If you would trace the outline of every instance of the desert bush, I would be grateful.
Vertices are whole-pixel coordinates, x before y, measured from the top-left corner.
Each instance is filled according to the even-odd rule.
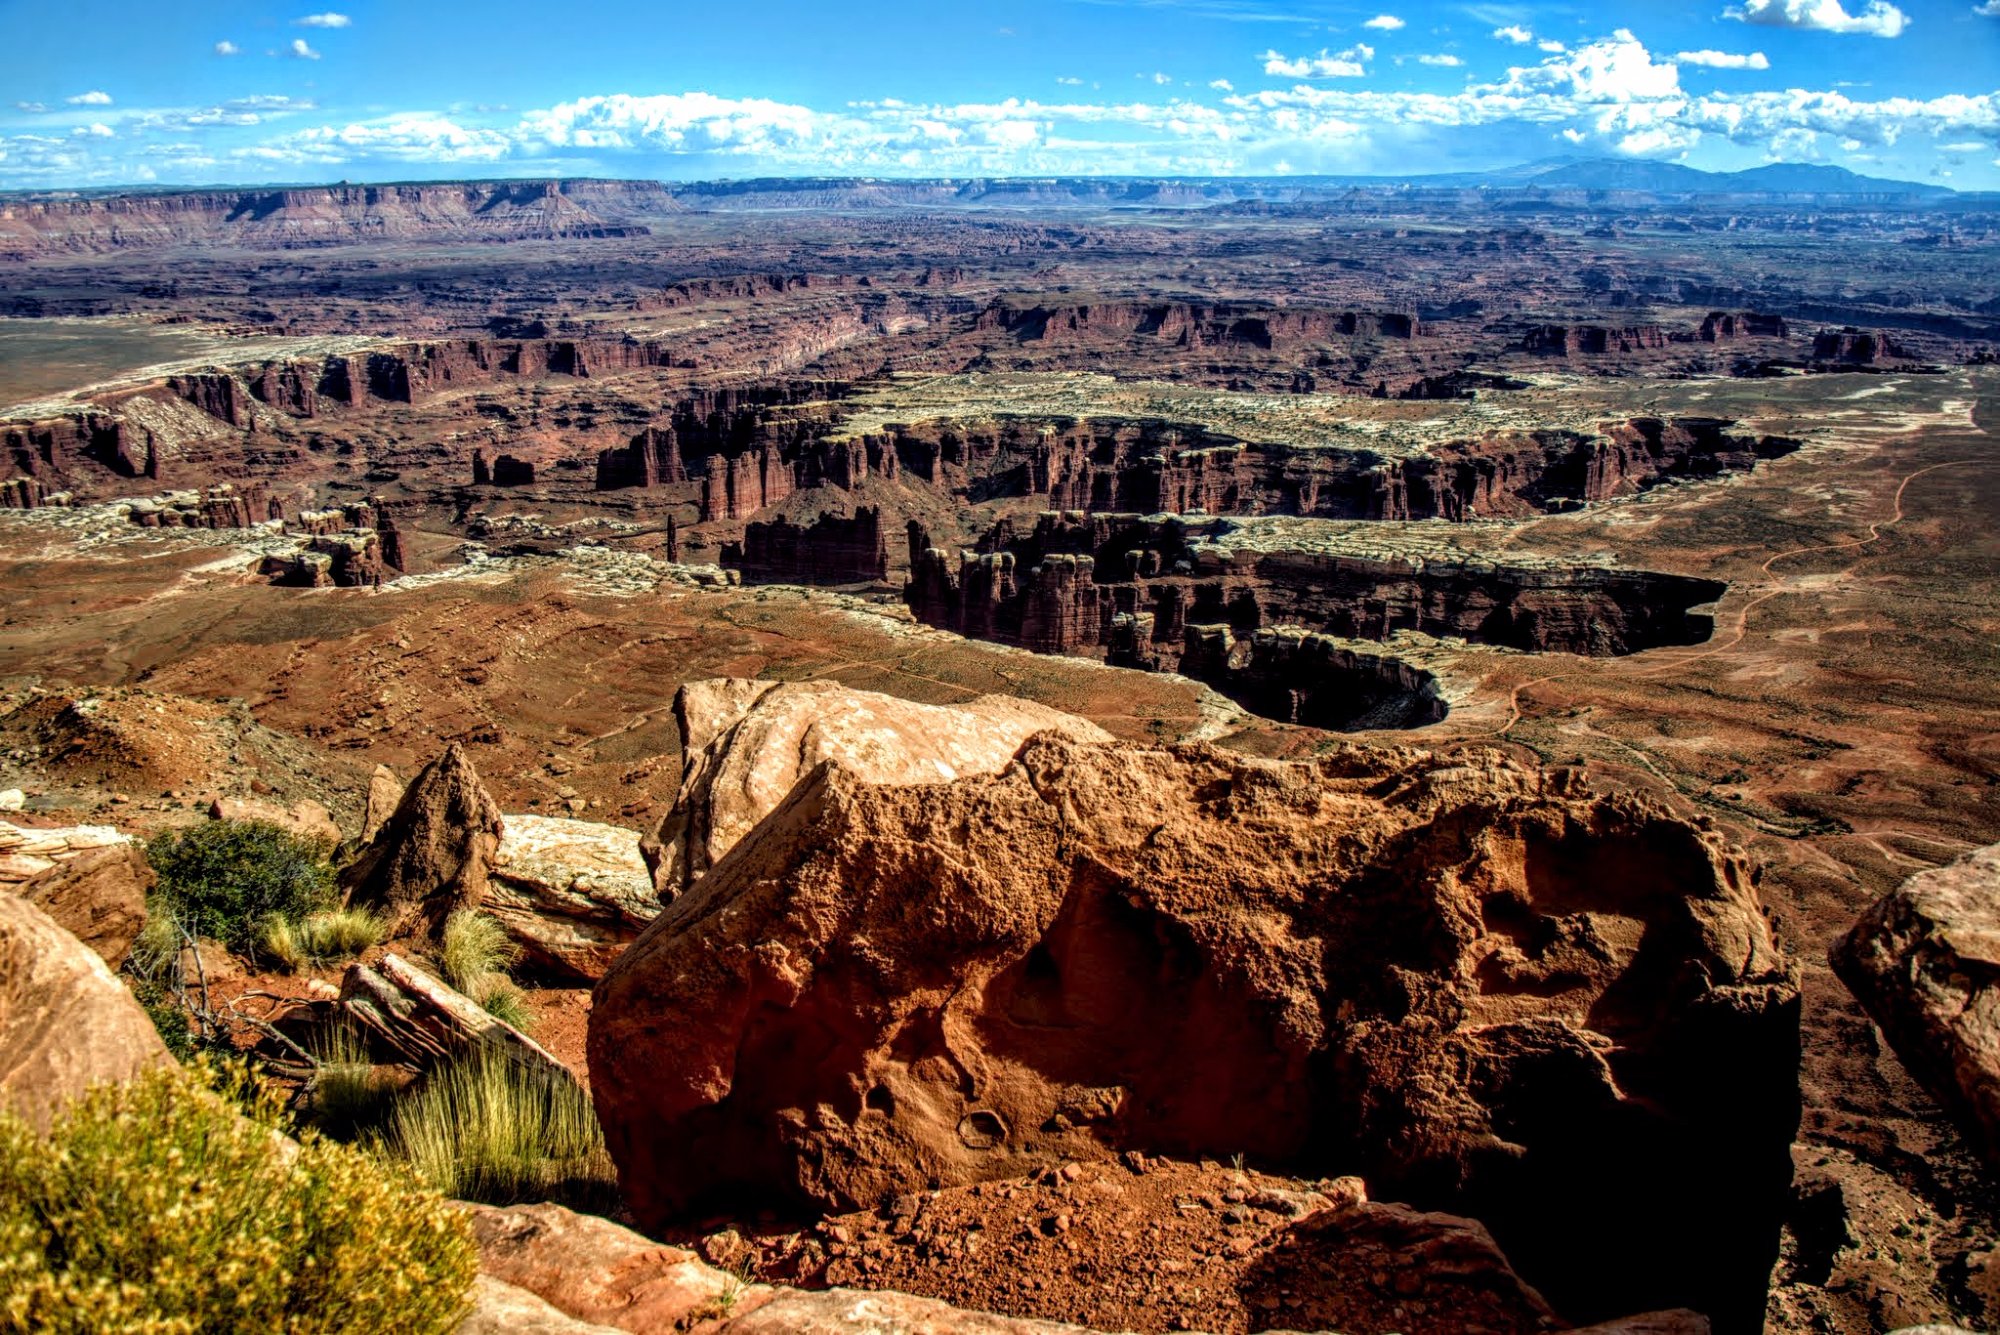
[[[478,1260],[464,1219],[389,1163],[307,1132],[295,1146],[279,1134],[284,1125],[274,1094],[258,1089],[239,1068],[220,1082],[193,1068],[170,1068],[145,1074],[127,1085],[98,1086],[71,1105],[44,1139],[12,1115],[0,1114],[0,1331],[12,1335],[249,1335],[254,1332],[444,1335],[461,1321]]]
[[[158,895],[193,934],[218,940],[236,951],[252,950],[259,923],[272,913],[294,921],[333,905],[333,874],[320,846],[269,823],[250,821],[212,821],[159,837],[147,844],[146,853],[159,877]]]
[[[490,975],[505,971],[521,960],[521,951],[495,919],[471,910],[460,910],[448,916],[441,936],[439,963],[448,982],[455,988],[469,995]]]
[[[504,1205],[523,1201],[554,1200],[583,1210],[606,1210],[616,1203],[616,1175],[588,1094],[571,1079],[523,1065],[503,1052],[480,1048],[433,1072],[418,1089],[398,1100],[382,1139],[387,1153],[408,1163],[425,1183],[447,1196]]]

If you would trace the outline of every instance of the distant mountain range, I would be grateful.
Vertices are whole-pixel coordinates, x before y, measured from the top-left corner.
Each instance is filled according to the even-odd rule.
[[[1641,159],[1557,157],[1490,171],[1436,175],[1345,179],[1441,188],[1532,188],[1682,195],[1859,195],[1943,198],[1957,193],[1945,187],[1861,175],[1840,167],[1809,164],[1777,163],[1735,172],[1711,172],[1669,162]]]

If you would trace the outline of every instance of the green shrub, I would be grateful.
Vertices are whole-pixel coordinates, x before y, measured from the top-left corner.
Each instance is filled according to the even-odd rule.
[[[503,1053],[482,1048],[432,1072],[419,1089],[397,1101],[383,1139],[388,1153],[408,1163],[423,1181],[446,1196],[502,1204],[551,1199],[583,1210],[606,1210],[616,1204],[616,1175],[588,1094],[572,1080],[527,1067]]]
[[[158,895],[194,935],[215,939],[241,953],[252,949],[259,922],[274,913],[292,921],[333,906],[333,873],[319,845],[271,824],[253,821],[212,821],[154,839],[147,847],[147,855],[159,877]]]
[[[471,910],[460,910],[448,916],[442,933],[439,962],[447,981],[455,988],[469,995],[489,975],[506,970],[521,960],[522,952],[495,919]]]
[[[72,1105],[44,1140],[17,1118],[0,1113],[0,1332],[12,1335],[249,1335],[253,1332],[444,1335],[462,1319],[478,1256],[463,1217],[368,1153],[306,1133],[295,1148],[282,1139],[275,1095],[257,1089],[240,1070],[225,1081],[255,1112],[248,1118],[195,1069],[174,1068],[147,1073],[125,1086],[98,1086]]]

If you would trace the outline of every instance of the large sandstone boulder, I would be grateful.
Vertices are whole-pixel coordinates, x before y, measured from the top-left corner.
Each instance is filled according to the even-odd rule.
[[[545,974],[587,981],[597,980],[662,907],[640,850],[638,832],[596,823],[539,816],[508,814],[493,860],[483,906],[524,949],[528,965]]]
[[[38,1130],[46,1130],[59,1109],[94,1083],[126,1080],[171,1059],[150,1019],[101,958],[34,905],[12,893],[0,892],[0,1108],[23,1117]]]
[[[12,887],[13,891],[48,914],[57,924],[95,951],[114,970],[122,965],[145,922],[147,899],[158,878],[136,843],[124,842],[83,851]]]
[[[1001,696],[982,696],[964,705],[926,705],[828,682],[775,683],[724,678],[688,683],[674,701],[683,749],[683,777],[676,801],[643,848],[663,900],[683,892],[753,827],[782,802],[798,780],[823,762],[833,762],[864,781],[882,784],[935,784],[1002,769],[1031,734],[1050,729],[1082,742],[1111,740],[1092,723],[1041,705]]]
[[[1738,859],[1715,838],[1643,800],[1591,796],[1570,776],[1523,769],[1501,753],[1348,748],[1308,764],[1264,763],[1201,747],[1154,750],[1087,745],[1044,733],[999,774],[913,787],[874,785],[823,764],[623,954],[596,990],[589,1034],[591,1082],[627,1199],[642,1222],[657,1223],[712,1200],[847,1210],[913,1189],[1018,1175],[1057,1161],[1138,1149],[1364,1175],[1380,1196],[1481,1219],[1527,1280],[1575,1320],[1685,1305],[1742,1328],[1757,1320],[1785,1206],[1797,1109],[1797,993]]]
[[[2000,1171],[2000,846],[1994,844],[1951,866],[1919,873],[1871,907],[1830,952],[1832,966],[1882,1030],[1904,1065],[1953,1115],[1975,1149]]]
[[[340,877],[348,903],[378,909],[388,920],[392,937],[437,928],[452,911],[477,905],[487,892],[488,876],[503,830],[502,814],[460,745],[454,742],[407,787],[393,814]]]

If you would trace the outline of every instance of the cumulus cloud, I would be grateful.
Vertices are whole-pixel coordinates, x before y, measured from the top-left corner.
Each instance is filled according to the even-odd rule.
[[[1629,30],[1620,29],[1609,39],[1595,42],[1559,57],[1553,57],[1536,66],[1509,70],[1508,87],[1524,90],[1552,90],[1567,92],[1586,102],[1614,101],[1619,102],[1672,98],[1679,92],[1678,67],[1670,61],[1658,61]]]
[[[1280,77],[1312,79],[1346,77],[1360,77],[1366,74],[1365,62],[1373,59],[1376,51],[1368,44],[1357,44],[1352,47],[1331,55],[1324,49],[1315,57],[1289,58],[1274,50],[1268,50],[1262,55],[1264,73]]]
[[[1231,81],[1225,78],[1219,78],[1210,81],[1208,86],[1212,89],[1227,92],[1234,92],[1234,86]],[[2000,0],[1996,0],[1999,4]]]
[[[324,12],[303,16],[293,21],[295,25],[326,29],[340,29],[350,27],[352,22],[349,16],[334,12]]]
[[[1562,53],[1567,50],[1566,44],[1558,40],[1552,39],[1541,39],[1536,44],[1539,51],[1552,54]]]
[[[311,47],[305,39],[300,38],[292,40],[287,52],[293,58],[317,61],[321,58],[321,53]]]
[[[2000,0],[1984,0],[1984,2],[1975,6],[1973,12],[1978,15],[1992,17],[2000,17]]]
[[[213,49],[216,55],[225,57],[234,56],[240,53],[240,48],[232,41],[224,39],[215,43]]]
[[[1526,45],[1534,40],[1532,32],[1526,28],[1519,25],[1509,25],[1494,29],[1491,35],[1496,39],[1518,45]]]
[[[1370,29],[1385,31],[1393,31],[1402,29],[1406,26],[1405,21],[1400,17],[1389,14],[1380,14],[1366,21],[1363,26]]]
[[[1740,6],[1725,10],[1725,17],[1760,25],[1892,38],[1899,36],[1909,24],[1907,15],[1888,0],[1867,0],[1865,7],[1857,14],[1848,13],[1842,0],[1747,0]]]
[[[1463,61],[1456,55],[1446,54],[1429,54],[1419,55],[1416,59],[1422,64],[1428,66],[1455,68],[1463,65]]]
[[[1073,86],[1080,86],[1084,82],[1080,78],[1069,76],[1057,76],[1055,82],[1060,85]]]
[[[113,104],[113,98],[108,94],[99,90],[93,90],[65,98],[66,103],[73,106],[106,106]]]
[[[48,109],[45,103],[33,101],[17,101],[13,104],[17,110],[25,113],[34,114],[45,113]]]
[[[1744,54],[1731,53],[1709,49],[1679,52],[1675,58],[1679,63],[1712,68],[1734,70],[1768,70],[1771,64],[1765,54],[1761,51]]]
[[[1173,80],[1171,76],[1161,72],[1156,72],[1151,75],[1151,79],[1154,84],[1164,86],[1172,83]]]

